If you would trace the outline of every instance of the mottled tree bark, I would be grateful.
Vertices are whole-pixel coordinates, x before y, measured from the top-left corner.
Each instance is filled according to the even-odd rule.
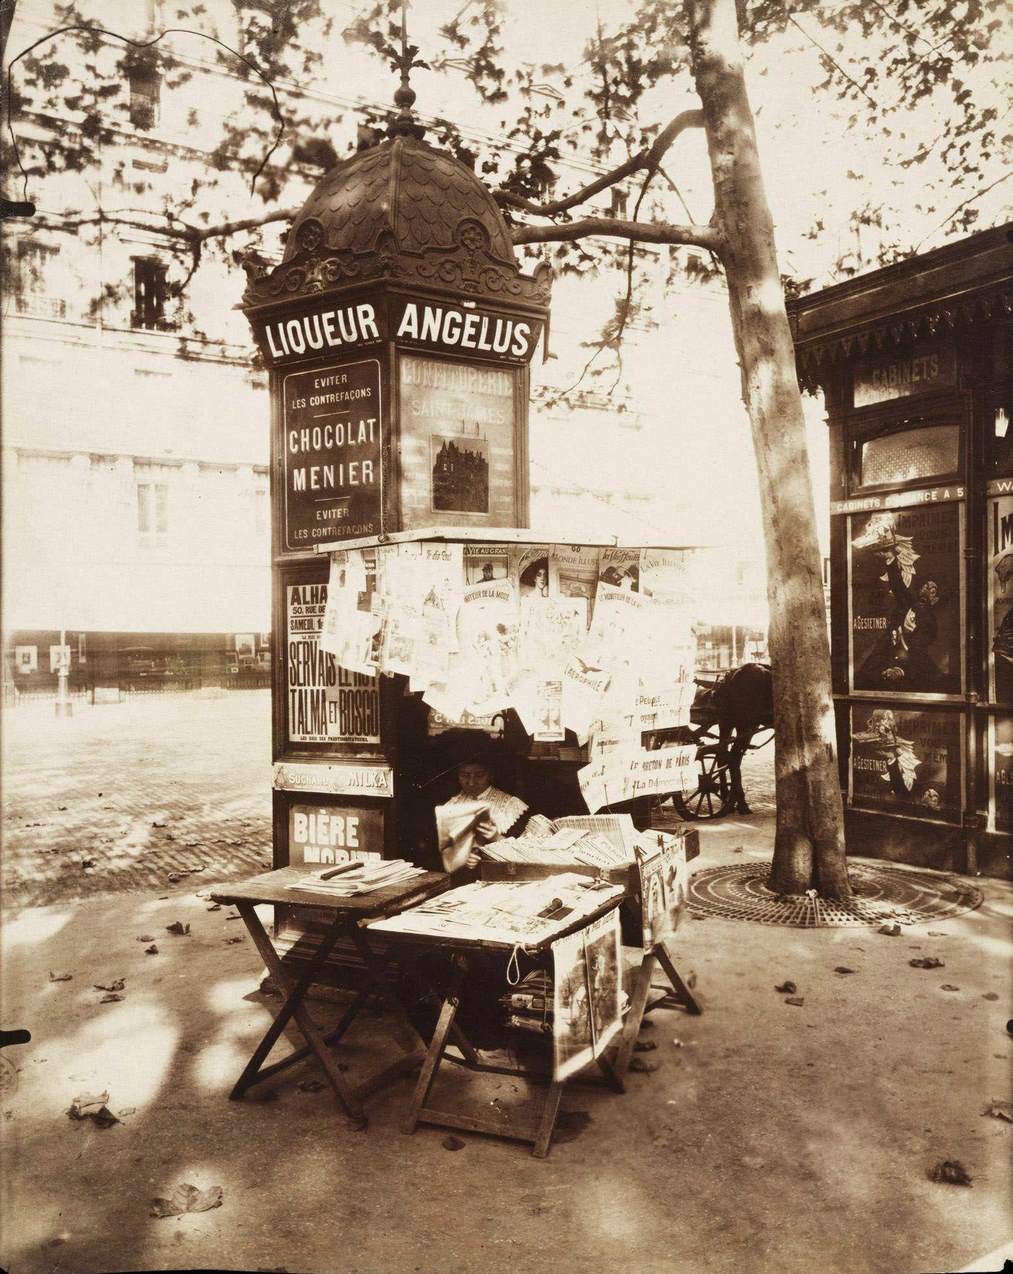
[[[750,418],[758,470],[768,568],[769,640],[774,682],[777,825],[771,885],[780,892],[797,893],[815,887],[823,897],[843,900],[850,896],[845,850],[842,800],[835,756],[829,646],[826,629],[821,566],[800,393],[774,242],[773,227],[762,178],[753,121],[743,73],[734,0],[688,0],[692,72],[703,109],[715,194],[715,222],[721,237],[734,336],[739,357],[744,401]]]

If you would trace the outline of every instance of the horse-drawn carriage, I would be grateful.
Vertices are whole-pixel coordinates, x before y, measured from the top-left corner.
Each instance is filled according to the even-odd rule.
[[[772,738],[773,722],[772,676],[767,665],[749,663],[724,673],[696,678],[697,691],[692,705],[689,725],[661,732],[656,739],[656,745],[692,743],[696,745],[697,784],[694,790],[673,794],[672,800],[675,810],[682,818],[691,820],[716,818],[730,812],[749,813],[741,778],[741,761],[746,752],[765,745]],[[752,742],[758,733],[764,736],[759,743]]]

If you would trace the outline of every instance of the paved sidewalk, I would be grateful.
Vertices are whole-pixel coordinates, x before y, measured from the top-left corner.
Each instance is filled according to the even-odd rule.
[[[271,863],[270,693],[262,690],[225,692],[214,698],[195,694],[145,696],[106,706],[75,702],[71,719],[57,719],[51,701],[27,702],[3,712],[4,772],[4,842],[3,883],[8,905],[51,903],[109,892],[163,887],[172,872],[203,866],[205,879],[220,879]]]
[[[658,1010],[646,1031],[654,1073],[632,1074],[624,1097],[599,1087],[567,1087],[562,1132],[547,1161],[534,1160],[521,1145],[465,1134],[457,1154],[444,1149],[445,1131],[425,1127],[409,1138],[397,1131],[407,1082],[369,1098],[370,1130],[352,1134],[342,1126],[328,1093],[298,1087],[314,1070],[288,1071],[255,1100],[231,1103],[226,1094],[276,1007],[257,990],[263,969],[240,924],[180,884],[163,900],[142,892],[24,911],[3,929],[4,1027],[28,1026],[32,1043],[6,1049],[2,1109],[5,1173],[0,1264],[18,1274],[85,1274],[106,1270],[229,1268],[356,1274],[453,1269],[458,1274],[579,1274],[592,1267],[649,1274],[795,1274],[913,1274],[1000,1262],[1010,1235],[1009,1123],[981,1114],[990,1100],[1010,1098],[1010,884],[979,880],[986,902],[974,912],[886,937],[864,928],[799,930],[716,919],[684,922],[672,949],[682,973],[695,972],[703,1016]],[[757,816],[701,826],[701,866],[769,857],[773,820]],[[150,1201],[183,1183],[224,1187],[222,1207],[173,1219],[153,1219]],[[66,1117],[75,1095],[106,1092],[120,1123],[104,1129]],[[486,1075],[469,1081],[471,1098],[506,1108],[524,1096],[514,1079]],[[379,1057],[376,1021],[349,1041],[351,1075]],[[974,1181],[970,1187],[934,1183],[927,1174],[941,1160],[960,1160]],[[104,1004],[95,986],[124,978],[123,1000]],[[774,987],[794,980],[805,1003],[791,1006]],[[912,969],[908,960],[930,953],[945,961],[942,969]],[[176,919],[192,925],[187,937],[165,932]],[[313,1015],[326,1022],[334,1008],[317,1004]],[[70,981],[50,982],[49,971],[73,974]]]

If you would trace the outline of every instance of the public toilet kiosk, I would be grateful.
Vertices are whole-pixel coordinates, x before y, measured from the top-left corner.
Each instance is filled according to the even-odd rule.
[[[850,851],[948,870],[1009,876],[1013,841],[1013,380],[1013,226],[1006,225],[789,302],[800,384],[809,391],[823,390],[830,433],[831,531],[831,644],[839,758]]]

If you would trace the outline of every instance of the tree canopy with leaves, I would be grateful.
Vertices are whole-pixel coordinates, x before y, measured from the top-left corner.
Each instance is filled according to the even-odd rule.
[[[998,215],[1007,171],[997,169],[1008,111],[1003,90],[1009,18],[975,0],[858,0],[831,8],[811,0],[613,0],[594,18],[573,6],[540,8],[539,23],[566,16],[564,61],[517,57],[513,42],[533,10],[493,0],[417,0],[409,19],[425,59],[416,75],[465,82],[488,135],[480,143],[448,116],[429,119],[430,141],[450,147],[495,190],[519,247],[550,244],[557,269],[580,274],[616,267],[615,316],[598,340],[601,351],[617,351],[627,322],[640,304],[638,244],[692,247],[692,270],[723,275],[757,462],[767,556],[776,717],[777,834],[772,882],[783,893],[815,887],[827,897],[849,896],[841,798],[833,752],[833,713],[821,575],[802,413],[773,230],[775,207],[793,288],[890,261]],[[326,167],[351,144],[350,127],[381,127],[389,113],[376,102],[349,104],[343,144],[334,144],[341,122],[312,107],[311,80],[341,82],[343,60],[369,51],[387,61],[401,36],[401,0],[378,0],[338,32],[327,0],[217,0],[235,19],[237,48],[215,37],[211,50],[243,86],[232,110],[217,121],[205,178],[186,190],[164,189],[143,215],[189,256],[192,275],[205,242],[241,235],[295,215],[312,169]],[[178,5],[175,35],[102,33],[73,5],[53,10],[62,35],[15,56],[8,108],[26,189],[60,171],[88,172],[138,104],[124,97],[120,81],[150,74],[181,86],[190,72],[180,50],[209,15],[203,5]],[[81,223],[137,222],[135,208],[62,209]],[[236,180],[248,181],[258,207],[237,218]],[[124,168],[114,179],[144,205],[144,180]],[[776,157],[761,171],[756,118],[764,150]],[[298,202],[285,203],[289,184],[298,184]],[[575,158],[589,177],[572,181]]]

